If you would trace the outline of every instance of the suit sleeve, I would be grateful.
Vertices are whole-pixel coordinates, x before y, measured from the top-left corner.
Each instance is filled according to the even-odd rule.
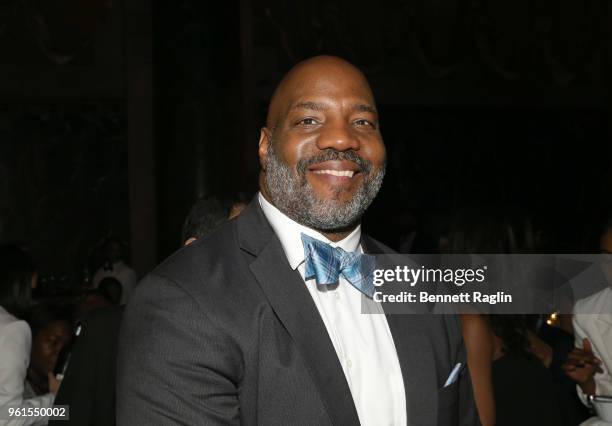
[[[239,424],[238,386],[241,378],[243,364],[239,349],[227,335],[207,317],[200,307],[177,283],[156,275],[149,275],[137,287],[126,309],[120,331],[117,367],[117,426],[198,424],[215,425],[219,424],[228,425]]]
[[[475,401],[472,383],[467,364],[467,354],[462,333],[460,320],[458,315],[445,315],[447,322],[447,330],[451,339],[457,343],[456,347],[457,349],[456,363],[462,363],[465,367],[463,368],[458,380],[458,426],[480,426],[481,424]]]

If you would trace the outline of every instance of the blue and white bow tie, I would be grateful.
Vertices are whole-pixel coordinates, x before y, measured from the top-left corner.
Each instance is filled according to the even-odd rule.
[[[315,278],[317,285],[329,285],[338,283],[341,274],[352,285],[371,299],[375,288],[373,284],[372,275],[375,268],[375,257],[370,255],[348,252],[339,247],[334,247],[322,241],[310,237],[302,233],[301,238],[303,243],[305,258],[305,280]]]

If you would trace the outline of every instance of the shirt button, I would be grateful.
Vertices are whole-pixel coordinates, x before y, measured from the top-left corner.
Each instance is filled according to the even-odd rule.
[[[349,359],[347,359],[346,364],[349,369],[353,368],[352,367],[352,361]]]
[[[337,291],[335,294],[335,296],[336,300],[340,300],[340,295]]]

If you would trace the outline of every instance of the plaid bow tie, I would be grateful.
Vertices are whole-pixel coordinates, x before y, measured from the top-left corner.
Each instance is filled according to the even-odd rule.
[[[372,280],[372,273],[375,268],[375,256],[347,252],[339,247],[333,247],[326,243],[308,236],[302,233],[301,238],[303,243],[305,258],[305,280],[315,278],[318,285],[328,285],[338,283],[340,274],[357,289],[367,296],[371,298],[374,292],[374,286]]]

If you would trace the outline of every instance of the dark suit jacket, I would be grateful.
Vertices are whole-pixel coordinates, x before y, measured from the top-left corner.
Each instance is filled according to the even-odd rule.
[[[54,402],[55,405],[70,405],[69,420],[53,420],[49,421],[49,426],[114,426],[116,417],[115,410],[115,385],[117,348],[119,329],[123,311],[123,307],[100,309],[92,312],[81,321],[82,327],[81,333],[74,345],[66,373]]]
[[[255,199],[237,219],[226,224],[209,236],[177,252],[146,277],[136,289],[126,310],[120,334],[117,407],[118,425],[280,425],[358,425],[359,420],[342,368],[320,315],[298,272],[291,269],[279,241]],[[405,385],[408,421],[410,426],[478,425],[467,368],[454,385],[441,388],[456,363],[466,361],[458,319],[451,316],[429,315],[388,315],[387,319],[397,350]],[[363,237],[362,246],[366,252],[379,252],[386,249],[374,240]]]

